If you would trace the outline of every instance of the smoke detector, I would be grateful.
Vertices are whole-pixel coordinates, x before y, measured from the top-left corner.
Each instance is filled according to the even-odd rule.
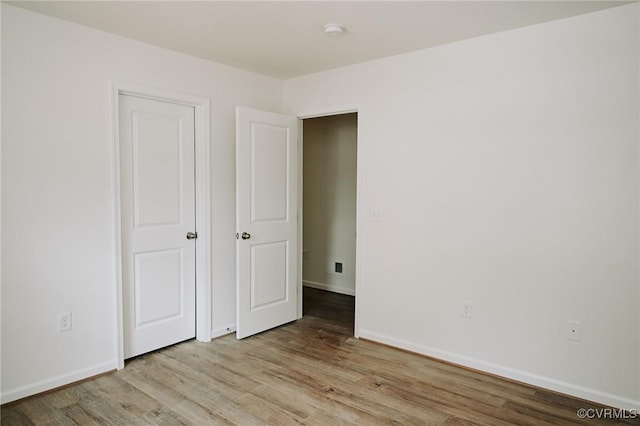
[[[330,37],[338,37],[344,34],[345,30],[345,27],[339,24],[333,23],[329,24],[327,24],[323,26],[323,28],[324,34]]]

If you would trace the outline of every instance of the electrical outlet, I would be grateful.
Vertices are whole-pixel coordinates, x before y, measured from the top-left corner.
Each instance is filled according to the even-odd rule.
[[[303,249],[303,260],[308,260],[309,258],[309,253],[307,249]]]
[[[463,301],[461,305],[461,316],[465,318],[471,318],[472,316],[472,305],[471,303],[467,301]]]
[[[333,260],[328,264],[327,273],[333,275],[341,275],[345,273],[345,266],[346,266],[342,260]]]
[[[71,330],[72,328],[71,313],[69,312],[65,312],[67,313],[63,313],[59,314],[58,323],[59,328],[59,332],[62,332]]]
[[[571,340],[580,341],[581,337],[581,321],[569,320],[568,322],[567,335],[567,339]]]

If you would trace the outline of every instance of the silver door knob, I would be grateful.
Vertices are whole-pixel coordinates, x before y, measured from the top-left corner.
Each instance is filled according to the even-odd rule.
[[[197,237],[197,232],[189,232],[186,234],[186,238],[189,240],[196,239]]]
[[[249,233],[245,232],[243,232],[241,236],[242,239],[245,240],[250,239],[251,237],[251,235]]]

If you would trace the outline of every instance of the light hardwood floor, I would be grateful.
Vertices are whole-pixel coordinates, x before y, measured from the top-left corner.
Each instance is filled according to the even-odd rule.
[[[593,404],[482,374],[369,342],[353,338],[353,298],[307,288],[305,292],[305,315],[301,320],[241,341],[231,334],[207,344],[189,341],[130,360],[121,371],[2,406],[1,411],[2,425],[104,425],[131,425],[144,424],[177,425],[236,424],[243,425],[288,424],[331,425],[344,424],[499,425],[640,424],[639,420],[580,420],[575,413],[580,408],[599,408]]]

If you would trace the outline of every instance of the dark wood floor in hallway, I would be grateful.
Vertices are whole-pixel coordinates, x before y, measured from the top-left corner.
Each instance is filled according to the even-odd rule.
[[[232,334],[207,343],[189,341],[133,359],[120,371],[2,406],[2,425],[183,425],[233,424],[244,425],[282,424],[337,425],[343,424],[500,425],[640,424],[637,420],[579,419],[576,413],[581,408],[600,408],[596,405],[527,386],[514,383],[373,343],[353,338],[354,301],[352,297],[305,288],[305,315],[301,320],[240,341]]]

